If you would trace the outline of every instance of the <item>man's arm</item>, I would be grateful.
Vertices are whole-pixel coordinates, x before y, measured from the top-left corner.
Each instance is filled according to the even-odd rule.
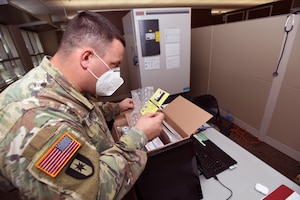
[[[103,103],[101,102],[97,102],[96,105],[97,106],[100,108],[106,120],[106,121],[110,121],[116,116],[120,114],[120,113],[129,109],[133,109],[134,107],[133,100],[130,98],[126,98],[120,102],[116,103],[110,102]]]

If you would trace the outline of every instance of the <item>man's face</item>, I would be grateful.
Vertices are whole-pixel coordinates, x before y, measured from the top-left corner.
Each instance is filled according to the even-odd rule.
[[[89,80],[91,84],[87,84],[90,86],[87,89],[89,93],[93,94],[93,91],[97,90],[96,89],[96,85],[97,79],[98,79],[106,72],[111,69],[118,67],[123,59],[123,57],[125,49],[121,42],[119,40],[115,39],[114,39],[106,49],[106,54],[102,57],[96,52],[101,50],[94,49],[91,53],[91,55],[88,67],[89,72],[96,78],[94,79],[89,79]]]
[[[106,53],[104,57],[102,57],[103,61],[107,64],[110,69],[117,67],[118,67],[123,59],[125,49],[124,48],[124,47],[120,41],[116,39],[114,39],[110,46],[107,49]]]

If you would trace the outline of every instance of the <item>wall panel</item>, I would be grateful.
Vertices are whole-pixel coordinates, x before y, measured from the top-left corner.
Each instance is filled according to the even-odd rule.
[[[297,30],[296,23],[292,31],[296,31],[295,40],[290,42],[292,43],[291,52],[288,58],[287,66],[277,102],[267,135],[272,138],[279,141],[297,151],[300,152],[300,133],[299,129],[300,111],[300,64],[300,32],[299,27]],[[288,34],[289,36],[288,40],[294,39],[290,37],[292,32]],[[299,26],[299,17],[298,15],[297,25]],[[279,77],[280,76],[284,75],[279,73]],[[300,156],[298,158],[300,161]]]
[[[190,78],[191,84],[191,92],[193,96],[206,93],[208,92],[209,83],[210,63],[211,44],[212,30],[212,26],[207,26],[209,27],[204,27],[200,28],[192,29],[191,34],[192,34],[191,39],[192,37],[191,48],[191,80]]]
[[[285,56],[287,61],[280,66],[279,77],[273,77],[285,39],[284,27],[287,19],[287,15],[280,15],[271,17],[226,24],[203,27],[193,29],[192,34],[192,71],[198,72],[197,77],[192,79],[191,88],[199,94],[210,93],[217,97],[220,105],[221,109],[226,110],[234,117],[234,122],[246,129],[256,136],[294,158],[300,161],[300,135],[298,130],[300,115],[300,69],[299,65],[300,61],[300,34],[298,28],[294,26],[294,31],[298,31],[296,36],[295,33],[289,43],[294,44],[289,46]],[[207,91],[203,92],[205,87],[208,87]],[[295,22],[299,24],[300,19]],[[198,52],[196,55],[194,51]]]

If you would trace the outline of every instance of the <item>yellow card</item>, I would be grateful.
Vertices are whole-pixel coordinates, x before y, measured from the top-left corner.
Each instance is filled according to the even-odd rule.
[[[145,104],[140,111],[142,115],[146,114],[147,113],[153,113],[160,109],[165,100],[168,98],[169,95],[170,94],[165,91],[159,88],[158,88],[154,94],[151,97]]]

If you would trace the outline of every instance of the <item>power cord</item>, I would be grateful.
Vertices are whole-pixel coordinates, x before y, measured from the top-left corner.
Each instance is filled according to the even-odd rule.
[[[225,188],[230,192],[230,196],[227,198],[226,199],[226,200],[230,199],[233,195],[233,191],[222,183],[217,177],[218,176],[214,176],[215,181],[216,180]]]
[[[241,128],[234,124],[233,123],[233,127],[230,130],[230,131],[232,134],[236,134],[240,139],[236,142],[241,145],[246,144],[258,144],[262,142],[256,137],[250,133],[245,130],[246,129]]]

